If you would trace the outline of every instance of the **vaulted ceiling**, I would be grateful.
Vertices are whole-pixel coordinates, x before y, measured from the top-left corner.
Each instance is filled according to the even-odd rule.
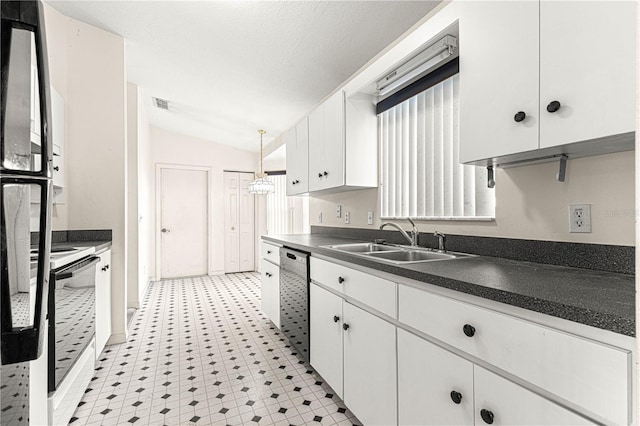
[[[293,125],[331,92],[378,53],[409,29],[438,4],[439,1],[47,1],[56,9],[65,15],[122,36],[127,42],[127,79],[140,86],[151,125],[248,150],[257,150],[259,145],[258,128],[267,129],[265,144]],[[162,111],[153,106],[151,96],[169,100],[170,111]]]

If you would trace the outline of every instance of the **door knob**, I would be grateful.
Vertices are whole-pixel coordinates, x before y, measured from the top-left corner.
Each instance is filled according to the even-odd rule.
[[[169,233],[170,231],[170,230],[166,228],[162,228],[161,231],[163,233]]]

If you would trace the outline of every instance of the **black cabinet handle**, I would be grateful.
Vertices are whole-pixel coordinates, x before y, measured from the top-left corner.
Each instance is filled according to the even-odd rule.
[[[558,111],[561,107],[561,106],[560,102],[556,101],[553,101],[549,103],[546,108],[549,113],[554,113]]]
[[[323,173],[324,176],[327,176],[328,174],[327,170],[326,172],[325,170]]]
[[[465,335],[469,337],[473,337],[475,334],[475,327],[474,327],[469,324],[465,324],[463,327],[463,331]]]
[[[273,252],[271,250],[267,250],[267,254],[271,254]]]
[[[520,111],[515,114],[514,119],[516,122],[520,122],[524,121],[526,117],[526,113],[522,111]]]
[[[339,317],[338,316],[334,316],[333,319],[334,323],[337,323],[339,321]]]
[[[460,393],[456,391],[451,391],[450,396],[452,400],[455,404],[459,404],[461,403],[462,397],[461,393]]]
[[[296,183],[296,181],[292,181],[292,185],[295,185]]]
[[[345,331],[349,329],[350,328],[349,324],[345,323],[344,322],[342,327],[344,331],[345,329]]]
[[[318,177],[321,178],[322,178],[323,174],[322,176],[322,173],[318,173]]]
[[[273,275],[271,273],[267,272],[264,274],[268,277],[271,277]]]
[[[482,420],[487,424],[492,424],[494,420],[494,414],[490,411],[482,408],[480,412]]]
[[[105,267],[102,267],[101,269],[102,271],[106,271],[107,269],[106,265]]]
[[[59,166],[55,166],[52,168],[56,171],[59,171]]]
[[[338,282],[341,284],[346,280],[341,276],[338,277]]]
[[[295,184],[298,184],[299,182],[299,180],[295,180]]]
[[[110,267],[110,265],[108,264],[104,267],[108,270]]]

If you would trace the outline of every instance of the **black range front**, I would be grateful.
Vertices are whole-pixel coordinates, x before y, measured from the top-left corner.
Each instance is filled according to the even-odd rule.
[[[48,365],[49,374],[48,379],[48,391],[52,392],[56,390],[64,378],[90,343],[95,335],[95,288],[96,266],[100,259],[95,256],[89,256],[51,271],[49,298],[49,330]]]
[[[280,322],[281,330],[302,357],[309,361],[309,285],[310,281],[309,268],[309,254],[284,247],[280,249]]]

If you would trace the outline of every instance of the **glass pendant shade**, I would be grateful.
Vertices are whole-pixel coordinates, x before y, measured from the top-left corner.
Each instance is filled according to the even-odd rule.
[[[267,179],[267,174],[263,172],[263,161],[262,157],[263,151],[262,152],[263,144],[263,135],[267,132],[263,130],[257,130],[260,134],[260,173],[257,174],[257,178],[248,186],[249,193],[260,195],[265,195],[274,192],[275,188],[275,184]]]

